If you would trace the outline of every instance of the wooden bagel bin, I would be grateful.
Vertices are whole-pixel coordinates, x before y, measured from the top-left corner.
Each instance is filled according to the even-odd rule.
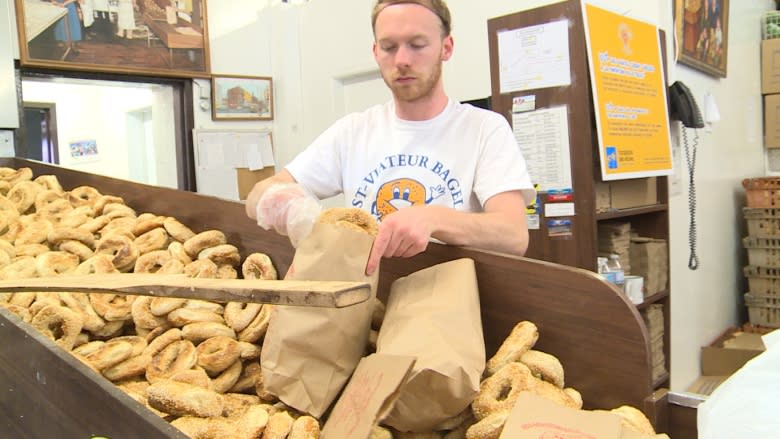
[[[431,244],[424,253],[408,259],[387,259],[382,262],[378,295],[384,299],[392,282],[398,278],[439,263],[460,258],[472,258],[476,265],[487,357],[492,356],[517,322],[528,319],[536,324],[541,335],[535,348],[557,356],[566,369],[566,385],[581,391],[585,408],[613,408],[627,403],[642,409],[659,432],[667,432],[669,408],[663,391],[654,393],[648,332],[636,308],[615,288],[592,272],[551,263],[465,248]],[[184,438],[184,434],[137,402],[5,309],[0,307],[0,425],[5,437],[90,437],[96,433],[109,437]],[[103,194],[120,196],[137,211],[174,216],[197,232],[208,229],[218,229],[225,232],[228,242],[238,247],[242,256],[259,250],[270,255],[281,277],[288,270],[294,251],[287,238],[261,229],[245,215],[244,204],[189,192],[152,186],[76,171],[18,158],[1,158],[0,166],[16,168],[30,167],[35,175],[56,175],[65,191],[84,185],[93,186]]]

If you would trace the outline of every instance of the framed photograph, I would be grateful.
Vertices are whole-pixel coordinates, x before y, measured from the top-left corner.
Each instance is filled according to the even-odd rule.
[[[727,73],[729,0],[674,0],[674,13],[675,29],[677,44],[677,58],[680,63],[717,77],[726,77]]]
[[[210,77],[206,9],[205,0],[15,0],[21,64],[27,66],[99,72],[132,73],[160,76],[187,77]]]
[[[211,87],[212,93],[212,120],[273,120],[273,94],[272,77],[259,77],[228,75],[213,75]]]
[[[74,141],[69,143],[70,155],[73,160],[77,162],[82,162],[95,161],[99,159],[98,150],[96,140],[92,139],[88,140],[84,140]]]

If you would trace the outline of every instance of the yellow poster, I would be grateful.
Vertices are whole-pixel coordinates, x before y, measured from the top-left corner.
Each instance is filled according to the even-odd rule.
[[[612,180],[672,174],[672,156],[665,84],[658,31],[655,26],[608,11],[583,2],[584,20],[596,118],[602,179]]]

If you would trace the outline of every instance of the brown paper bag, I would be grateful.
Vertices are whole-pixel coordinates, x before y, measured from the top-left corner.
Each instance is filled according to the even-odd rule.
[[[275,306],[262,348],[261,361],[265,389],[278,396],[285,404],[318,418],[326,411],[347,381],[365,352],[378,276],[378,270],[370,277],[365,276],[365,268],[374,238],[368,234],[328,224],[315,224],[311,234],[300,242],[285,279],[362,281],[369,282],[372,287],[371,298],[363,303],[340,309]]]
[[[415,361],[413,357],[373,354],[361,359],[349,382],[335,404],[321,433],[321,439],[364,439],[370,436],[372,428],[376,425],[378,419],[384,416],[393,404],[398,395],[398,390],[410,372]]]
[[[564,438],[584,438],[617,439],[621,438],[621,421],[618,415],[604,411],[596,411],[578,410],[560,405],[530,392],[521,392],[514,405],[500,435],[500,439],[511,439]]]
[[[479,382],[485,366],[485,349],[481,321],[477,281],[472,259],[460,259],[431,267],[396,280],[392,285],[385,316],[377,341],[377,353],[413,356],[417,359],[409,378],[400,391],[400,395],[389,415],[383,420],[383,424],[391,426],[401,431],[429,432],[436,425],[462,412],[472,401],[479,389]]]

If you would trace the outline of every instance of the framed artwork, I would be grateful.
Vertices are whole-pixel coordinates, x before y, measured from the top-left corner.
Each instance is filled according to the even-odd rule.
[[[273,94],[272,77],[260,77],[229,75],[213,75],[211,87],[212,93],[212,120],[273,120]]]
[[[92,139],[88,140],[84,140],[74,141],[69,143],[70,155],[73,160],[77,162],[95,161],[99,158],[96,140]]]
[[[185,77],[208,77],[210,72],[205,0],[15,0],[21,64],[26,66],[100,72],[130,73],[160,76]]]
[[[675,30],[677,45],[677,58],[680,63],[717,77],[725,78],[727,73],[729,0],[674,0],[674,12]]]

